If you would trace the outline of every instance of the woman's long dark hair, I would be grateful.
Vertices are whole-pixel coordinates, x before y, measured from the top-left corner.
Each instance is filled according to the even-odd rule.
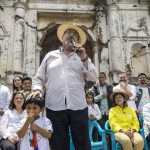
[[[16,92],[14,92],[11,98],[11,100],[9,106],[10,111],[11,110],[16,109],[16,107],[14,103],[14,98],[15,100],[16,95],[21,94],[23,96],[24,102],[22,108],[24,111],[25,107],[25,99],[24,94],[20,91]]]
[[[15,77],[14,75],[13,82],[13,92],[17,92],[18,90],[18,89],[15,85],[15,79],[16,77],[20,78],[22,84],[22,82],[23,78],[21,76],[17,75]]]

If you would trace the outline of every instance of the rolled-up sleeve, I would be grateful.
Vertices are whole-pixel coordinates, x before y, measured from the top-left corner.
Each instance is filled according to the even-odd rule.
[[[98,75],[97,70],[94,65],[91,61],[92,60],[88,58],[87,63],[87,69],[83,64],[83,72],[85,75],[85,77],[86,81],[90,81],[95,82],[98,80]]]

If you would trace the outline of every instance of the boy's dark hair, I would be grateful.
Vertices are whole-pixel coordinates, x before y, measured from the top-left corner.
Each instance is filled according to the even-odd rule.
[[[31,78],[27,76],[26,78],[25,76],[22,80],[22,83],[27,80],[29,80],[32,84],[32,79]]]
[[[25,103],[25,107],[26,106],[29,104],[35,104],[39,106],[41,108],[45,107],[44,99],[39,97],[33,97],[35,98],[32,97],[28,99],[27,99]]]
[[[24,111],[25,107],[25,98],[23,92],[19,91],[15,92],[12,94],[11,100],[9,106],[10,111],[11,110],[16,109],[16,107],[14,103],[14,99],[16,95],[21,94],[24,100],[24,102],[22,108]]]
[[[99,72],[99,75],[104,75],[106,78],[106,73],[104,72]]]
[[[145,73],[142,73],[138,74],[138,80],[139,78],[139,77],[143,75],[144,76],[147,78],[147,75]]]

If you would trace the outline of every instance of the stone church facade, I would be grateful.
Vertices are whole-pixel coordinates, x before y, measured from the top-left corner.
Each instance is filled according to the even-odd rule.
[[[0,0],[1,9],[0,10],[0,73],[5,84],[11,84],[13,76],[16,74],[28,75],[29,76],[34,76],[45,54],[52,50],[56,49],[61,45],[56,35],[57,26],[63,23],[72,23],[81,26],[87,35],[87,41],[84,46],[86,49],[88,54],[94,63],[98,71],[103,71],[107,73],[111,82],[117,82],[117,74],[122,71],[124,71],[134,80],[140,72],[145,72],[149,77],[150,71],[150,17],[148,11],[148,5],[146,0],[107,0],[104,7],[94,5],[94,1],[88,0]]]

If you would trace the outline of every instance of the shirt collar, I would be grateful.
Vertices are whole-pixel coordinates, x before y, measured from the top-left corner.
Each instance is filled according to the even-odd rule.
[[[59,50],[62,54],[66,55],[63,50],[63,47],[61,46],[60,45]],[[70,56],[71,55],[76,53],[73,51],[67,56]]]

